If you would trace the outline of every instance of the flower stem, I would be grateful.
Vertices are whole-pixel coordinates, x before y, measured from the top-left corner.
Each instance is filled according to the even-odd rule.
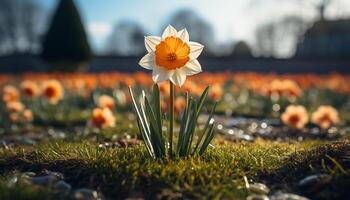
[[[170,81],[169,80],[170,84],[170,120],[169,137],[169,157],[172,157],[173,153],[172,155],[173,137],[173,131],[174,115],[174,97],[175,99],[174,90],[174,84]]]

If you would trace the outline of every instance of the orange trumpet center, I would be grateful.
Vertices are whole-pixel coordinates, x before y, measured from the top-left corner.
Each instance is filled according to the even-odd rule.
[[[163,67],[167,69],[168,70],[172,70],[183,67],[189,60],[189,58],[190,48],[188,44],[184,42],[179,38],[173,37],[175,36],[172,36],[165,38],[165,40],[160,42],[156,47],[155,56],[156,58],[156,62],[157,66]]]

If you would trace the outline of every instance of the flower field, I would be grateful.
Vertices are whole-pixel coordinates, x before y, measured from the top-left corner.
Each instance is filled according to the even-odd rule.
[[[193,135],[193,144],[189,143],[190,150],[201,137],[200,135],[210,114],[213,102],[218,102],[212,118],[215,122],[213,139],[202,156],[166,158],[154,160],[146,155],[148,146],[144,142],[138,126],[137,116],[133,109],[128,87],[132,87],[137,101],[143,90],[146,96],[151,97],[153,82],[150,75],[144,72],[132,74],[114,72],[97,74],[69,73],[43,73],[0,76],[1,93],[0,116],[0,199],[64,199],[68,198],[79,199],[200,199],[204,198],[213,199],[259,199],[263,198],[278,199],[328,199],[335,198],[344,199],[348,194],[346,188],[350,180],[349,173],[350,95],[350,75],[335,74],[319,75],[313,74],[287,75],[248,73],[204,73],[189,77],[183,85],[175,88],[174,107],[174,139],[180,137],[182,118],[186,105],[186,92],[194,99],[199,99],[206,86],[210,86],[207,100],[204,104],[202,113],[198,117],[198,126]],[[169,119],[169,82],[159,83],[161,114],[165,120]],[[167,122],[161,128],[165,138],[169,127]],[[316,192],[322,187],[323,194]]]

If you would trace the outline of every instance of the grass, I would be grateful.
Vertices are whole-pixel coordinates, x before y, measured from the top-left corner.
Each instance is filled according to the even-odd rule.
[[[293,183],[305,175],[318,171],[331,171],[338,177],[343,177],[347,178],[350,166],[345,165],[342,171],[339,167],[344,164],[344,159],[349,161],[349,142],[343,142],[336,144],[328,144],[318,141],[290,144],[259,140],[253,143],[238,143],[218,146],[207,151],[203,157],[197,157],[173,160],[153,160],[147,156],[147,152],[143,147],[123,148],[99,148],[94,144],[83,142],[76,143],[54,142],[40,144],[32,148],[23,149],[19,148],[0,151],[0,173],[4,176],[14,170],[23,171],[40,171],[44,169],[61,172],[65,175],[67,182],[71,183],[74,188],[85,187],[93,188],[103,192],[106,196],[121,199],[128,197],[142,196],[147,199],[162,198],[176,198],[203,199],[201,198],[218,199],[227,198],[242,199],[246,197],[247,193],[244,187],[244,175],[256,181],[265,182],[269,185],[289,182]],[[0,193],[0,199],[5,199],[9,193]],[[0,191],[7,187],[3,184],[0,184]],[[39,191],[29,194],[34,196],[42,190],[36,189]],[[292,185],[289,189],[299,192]],[[337,168],[334,161],[339,162]],[[326,160],[322,166],[322,159]],[[334,158],[333,162],[328,158]]]

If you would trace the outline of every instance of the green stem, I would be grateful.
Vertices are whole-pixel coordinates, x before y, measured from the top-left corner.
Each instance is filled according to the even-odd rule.
[[[174,101],[175,97],[174,93],[174,85],[170,80],[170,121],[169,138],[169,157],[172,157],[173,153],[172,155],[173,148],[172,150],[173,142],[173,131],[174,115]]]

